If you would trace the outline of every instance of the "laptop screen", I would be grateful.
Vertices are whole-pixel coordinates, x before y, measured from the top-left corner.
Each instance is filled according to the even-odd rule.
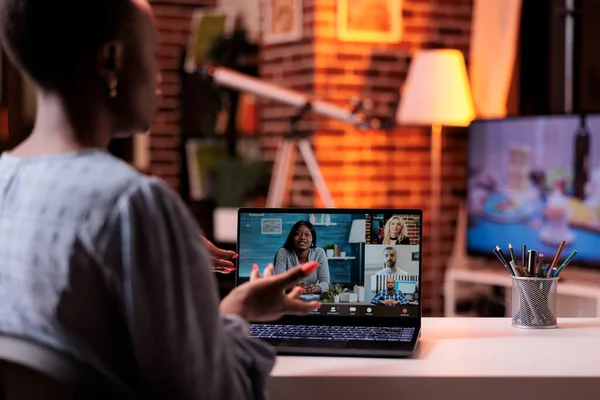
[[[262,270],[271,262],[274,266],[275,275],[303,262],[310,261],[319,261],[319,268],[299,284],[305,291],[301,298],[307,300],[319,300],[323,303],[319,310],[314,311],[313,315],[351,317],[420,317],[422,214],[420,210],[299,209],[242,209],[238,213],[238,284],[248,280],[253,264],[257,264]]]

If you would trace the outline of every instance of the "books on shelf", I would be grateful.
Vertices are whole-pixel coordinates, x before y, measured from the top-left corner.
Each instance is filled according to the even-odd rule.
[[[332,223],[331,220],[331,215],[329,214],[310,214],[309,217],[309,222],[310,222],[314,225],[336,225],[336,223]]]

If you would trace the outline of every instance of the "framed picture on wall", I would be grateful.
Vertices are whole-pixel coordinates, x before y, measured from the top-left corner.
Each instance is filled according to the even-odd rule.
[[[197,67],[207,60],[208,53],[218,38],[231,37],[235,29],[235,22],[237,15],[236,10],[230,7],[218,7],[214,8],[199,9],[193,12],[190,24],[190,33],[188,40],[185,63],[185,69],[188,73],[192,73]]]
[[[337,36],[339,40],[357,42],[388,43],[396,43],[400,41],[402,36],[402,0],[337,0]]]
[[[274,44],[299,41],[302,37],[303,33],[302,23],[303,25],[302,10],[302,0],[263,0],[262,4],[263,10],[263,31],[262,40],[263,44]]]
[[[262,218],[261,221],[261,234],[268,234],[279,235],[283,234],[282,227],[282,219],[272,218]]]

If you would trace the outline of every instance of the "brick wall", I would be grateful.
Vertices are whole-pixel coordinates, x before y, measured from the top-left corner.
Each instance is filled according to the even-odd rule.
[[[306,93],[312,93],[316,77],[315,70],[315,46],[314,29],[315,1],[303,1],[303,38],[297,42],[269,45],[261,48],[259,69],[261,78],[279,85]],[[296,114],[297,110],[277,102],[260,100],[259,113],[264,159],[273,160],[283,134],[289,132],[289,118]],[[313,186],[310,180],[308,171],[302,161],[297,156],[295,172],[295,179],[288,196],[286,204],[295,205],[305,205],[311,203]],[[308,114],[298,123],[298,130],[302,133],[313,133],[315,128],[315,117]],[[265,2],[261,2],[261,7],[265,8]]]
[[[164,97],[152,126],[150,140],[150,172],[164,179],[175,189],[179,190],[180,164],[180,127],[181,109],[179,97],[181,85],[180,66],[182,50],[187,45],[191,15],[194,10],[201,7],[216,6],[216,0],[150,0],[156,19],[160,42],[158,52],[158,60],[163,80],[161,89]]]
[[[300,42],[268,46],[261,48],[261,77],[291,88],[314,94],[315,98],[346,106],[350,97],[357,95],[374,100],[373,115],[377,117],[393,116],[398,89],[405,78],[412,53],[421,48],[456,48],[463,51],[468,61],[472,0],[403,0],[403,38],[399,44],[380,44],[341,42],[336,39],[336,20],[337,0],[303,1],[304,37]],[[425,313],[432,310],[436,314],[441,312],[441,281],[433,282],[427,244],[430,228],[428,220],[430,191],[430,131],[426,129],[401,127],[388,132],[374,131],[358,131],[343,123],[310,116],[300,128],[304,131],[314,133],[313,140],[316,155],[337,207],[393,207],[420,208],[424,210],[423,288]],[[451,250],[458,207],[466,186],[466,137],[464,129],[445,129],[443,141],[443,173],[442,220],[437,222],[443,240],[442,255],[447,256]],[[286,131],[288,117],[294,113],[290,108],[271,102],[265,102],[261,108],[261,121],[266,159],[272,159],[282,133]],[[292,206],[318,206],[322,204],[309,178],[306,167],[298,159],[290,197],[285,204]]]

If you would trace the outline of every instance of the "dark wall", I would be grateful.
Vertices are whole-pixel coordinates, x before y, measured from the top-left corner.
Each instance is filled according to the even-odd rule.
[[[551,20],[550,13],[550,2],[546,0],[529,0],[523,2],[520,29],[520,36],[517,61],[520,99],[518,115],[528,115],[545,114],[549,112],[550,104],[550,83],[551,63],[549,62],[551,54],[550,24]]]
[[[519,75],[520,97],[519,114],[524,115],[549,114],[560,114],[565,112],[565,23],[566,19],[565,0],[528,0],[523,2],[519,49]],[[573,58],[573,79],[572,83],[573,97],[573,112],[600,113],[600,47],[598,41],[600,32],[600,0],[575,0]]]
[[[600,112],[600,47],[599,43],[600,35],[600,1],[596,0],[580,0],[576,2],[578,14],[576,18],[575,55],[575,70],[576,72],[574,86],[575,96],[575,106],[578,111],[589,113],[596,113]]]

